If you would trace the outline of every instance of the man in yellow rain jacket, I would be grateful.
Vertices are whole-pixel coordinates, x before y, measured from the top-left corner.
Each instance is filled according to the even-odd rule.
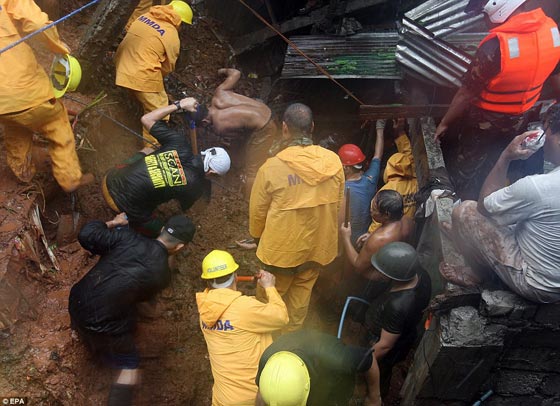
[[[175,69],[175,65],[180,51],[180,42],[178,30],[182,22],[191,25],[193,13],[189,5],[182,1],[174,0],[168,5],[151,7],[149,12],[138,17],[130,26],[125,37],[119,46],[115,57],[116,71],[116,85],[129,89],[143,106],[144,114],[168,105],[168,98],[164,88],[163,78]],[[156,144],[156,140],[144,128],[143,137]],[[151,146],[147,142],[146,147]]]
[[[230,254],[224,251],[214,250],[205,257],[202,264],[202,278],[208,281],[208,288],[203,292],[197,293],[196,297],[200,318],[200,326],[207,344],[214,380],[212,402],[212,406],[254,406],[257,390],[255,382],[259,360],[263,352],[272,342],[271,332],[280,329],[288,323],[288,315],[286,307],[275,287],[275,278],[271,273],[261,270],[257,275],[258,283],[265,291],[268,300],[266,304],[253,297],[244,295],[237,290],[237,281],[236,272],[238,265]]]
[[[0,54],[0,122],[4,127],[4,134],[8,165],[15,175],[23,182],[30,182],[37,170],[32,160],[33,132],[41,133],[49,142],[49,152],[52,162],[53,175],[64,191],[70,192],[93,180],[92,174],[82,175],[76,150],[74,136],[64,105],[55,98],[51,84],[45,71],[37,62],[32,48],[24,42]],[[0,49],[17,41],[23,36],[39,29],[50,23],[48,16],[31,0],[0,0]],[[60,39],[55,26],[37,36],[50,51],[59,54],[69,54],[68,48]]]
[[[170,2],[166,0],[140,0],[138,4],[130,16],[125,28],[127,30],[134,21],[139,17],[144,14],[148,13],[150,8],[155,5],[164,5]]]
[[[294,331],[301,328],[306,316],[312,289],[319,274],[319,268],[333,261],[338,252],[338,214],[344,191],[344,174],[340,159],[334,152],[312,144],[311,135],[314,125],[311,110],[305,105],[297,103],[289,106],[284,113],[282,127],[282,138],[289,143],[288,147],[264,163],[258,171],[250,197],[250,235],[259,241],[256,254],[267,270],[275,274],[277,282],[276,286],[288,309],[290,321],[285,331]],[[257,288],[257,297],[262,298],[262,289]]]
[[[384,174],[384,179],[385,185],[378,190],[394,190],[400,193],[403,198],[404,208],[403,206],[404,215],[413,218],[416,210],[416,204],[414,196],[418,191],[418,185],[415,171],[414,162],[411,145],[404,129],[404,119],[401,118],[396,121],[394,128],[396,135],[395,142],[398,152],[392,155],[387,162]],[[382,224],[373,221],[369,228],[368,232],[371,233],[379,228]]]

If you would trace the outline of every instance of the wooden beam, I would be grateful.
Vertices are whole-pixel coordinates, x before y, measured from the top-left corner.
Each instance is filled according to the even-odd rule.
[[[415,105],[388,104],[390,105],[364,105],[360,106],[360,119],[364,120],[387,119],[398,117],[414,118],[427,117],[425,116],[439,117],[444,115],[449,107],[449,104],[437,104]]]
[[[330,7],[326,5],[303,16],[297,16],[289,20],[282,23],[278,26],[278,30],[283,34],[307,27],[312,25],[326,17]],[[271,38],[277,36],[276,32],[267,27],[242,36],[233,42],[232,46],[235,51],[235,55],[239,55],[247,51]],[[347,14],[369,7],[388,2],[385,0],[349,0],[345,12]]]

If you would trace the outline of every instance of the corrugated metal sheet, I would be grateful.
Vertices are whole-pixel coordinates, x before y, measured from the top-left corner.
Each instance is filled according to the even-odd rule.
[[[398,32],[385,32],[381,33],[364,33],[346,37],[312,36],[298,36],[290,38],[303,52],[337,79],[354,78],[389,79],[401,79],[401,71],[395,59],[395,48],[399,39]],[[282,73],[282,78],[326,78],[314,65],[309,62],[290,46],[288,48]]]
[[[447,41],[436,38],[432,33],[415,22],[405,17],[402,22],[402,26],[400,30],[401,38],[397,46],[396,57],[397,61],[411,71],[436,84],[449,87],[460,87],[462,77],[469,67],[471,60],[469,53],[474,53],[476,46],[486,34],[482,33],[476,34],[457,34],[447,37]]]
[[[470,62],[469,55],[473,53],[484,34],[454,34],[448,37],[449,45],[444,41],[436,39],[429,40],[409,32],[413,29],[403,27],[401,31],[407,30],[400,37],[397,32],[367,33],[358,34],[350,37],[302,36],[290,38],[298,47],[337,79],[354,78],[393,79],[401,79],[403,71],[398,61],[408,68],[413,63],[421,67],[423,63],[426,69],[447,69],[442,76],[449,77],[448,69],[456,77],[460,77]],[[282,73],[282,78],[326,78],[309,62],[289,46]],[[449,86],[455,83],[454,79],[443,80],[439,79],[435,83]],[[425,55],[433,54],[433,58],[428,59]],[[419,56],[419,61],[414,60],[415,55]]]
[[[483,21],[483,14],[465,13],[464,10],[470,0],[428,0],[417,7],[405,13],[405,17],[414,21],[421,26],[433,33],[434,37],[445,37],[453,33],[466,31],[476,26],[480,26]]]

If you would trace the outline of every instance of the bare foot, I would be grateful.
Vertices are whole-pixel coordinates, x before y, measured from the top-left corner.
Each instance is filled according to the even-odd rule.
[[[456,285],[467,287],[475,287],[481,284],[482,281],[480,279],[474,272],[471,268],[467,266],[457,265],[452,265],[442,261],[439,267],[440,274],[448,281]]]

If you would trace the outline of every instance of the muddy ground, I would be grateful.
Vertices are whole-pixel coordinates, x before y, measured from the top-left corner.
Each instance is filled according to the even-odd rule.
[[[73,94],[63,100],[69,110],[79,113],[75,125],[82,167],[96,175],[97,183],[78,192],[73,211],[71,197],[61,191],[52,178],[47,163],[31,184],[25,185],[18,182],[6,166],[4,150],[0,162],[0,324],[0,396],[26,396],[32,405],[87,405],[104,404],[114,372],[95,361],[70,329],[67,302],[70,287],[90,269],[97,259],[81,248],[74,238],[80,226],[90,219],[108,220],[112,215],[100,195],[99,182],[105,172],[140,148],[140,140],[98,113],[103,113],[140,132],[140,108],[128,99],[126,92],[101,84],[98,90],[107,92],[108,96],[94,108],[81,112],[84,106],[77,102],[89,103],[97,94]],[[135,400],[137,405],[210,405],[212,378],[205,344],[199,328],[194,293],[204,288],[199,277],[201,259],[212,249],[229,249],[240,264],[240,274],[249,273],[257,268],[254,253],[233,248],[234,240],[247,236],[248,203],[242,197],[239,165],[243,160],[239,140],[223,140],[203,131],[199,136],[199,146],[221,145],[230,147],[234,163],[233,171],[213,184],[213,195],[210,203],[199,202],[187,213],[197,223],[197,234],[185,253],[180,254],[179,269],[170,287],[158,297],[156,306],[139,322],[137,342],[142,356],[142,381]],[[196,34],[189,43],[190,64],[179,76],[189,89],[189,93],[207,102],[219,80],[216,69],[232,65],[228,47],[215,35],[221,28],[208,20],[196,26]],[[336,333],[338,309],[322,309],[315,299],[307,325]],[[75,50],[88,21],[87,15],[81,15],[61,25],[59,29],[64,40]],[[49,258],[36,227],[29,218],[36,204],[47,243],[58,262],[58,269]],[[261,84],[258,80],[244,79],[238,90],[252,97],[260,96]],[[179,205],[170,203],[161,208],[164,215],[179,213]],[[63,15],[85,1],[65,1],[63,5]],[[38,48],[38,56],[43,66],[48,66],[52,57]],[[400,375],[395,381],[396,388],[403,379]],[[47,146],[38,138],[37,146]],[[252,285],[244,288],[251,293]]]

